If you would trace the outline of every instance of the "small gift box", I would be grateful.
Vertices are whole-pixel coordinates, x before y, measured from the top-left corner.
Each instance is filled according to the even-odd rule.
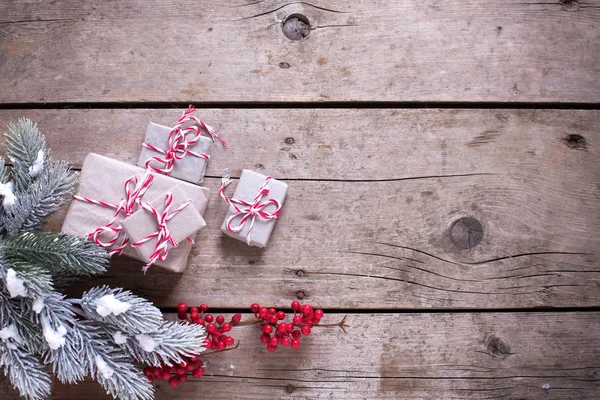
[[[201,183],[203,180],[213,141],[208,137],[200,136],[201,128],[196,126],[190,129],[183,129],[171,128],[150,122],[147,127],[145,139],[137,165],[143,168],[148,168],[154,171],[193,183]]]
[[[266,247],[287,193],[288,185],[271,177],[249,170],[243,170],[233,197],[228,199],[224,193],[225,187],[232,181],[225,175],[219,194],[229,205],[221,230],[229,236],[244,241],[251,246]]]
[[[184,191],[178,187],[174,187],[173,189],[147,203],[145,202],[140,203],[141,208],[130,216],[124,219],[121,224],[132,246],[137,252],[141,259],[151,265],[159,260],[164,261],[168,256],[170,250],[196,234],[206,223],[196,208],[191,205],[191,199],[187,199]]]
[[[63,232],[72,235],[86,237],[107,248],[111,254],[124,254],[140,260],[137,250],[131,247],[130,242],[121,225],[123,219],[134,214],[141,207],[138,202],[163,196],[175,187],[179,187],[185,193],[184,198],[192,201],[192,206],[203,216],[209,197],[209,189],[159,174],[153,173],[142,168],[93,153],[90,153],[84,161],[81,173],[79,191],[69,208],[62,227]],[[191,242],[183,241],[176,247],[169,250],[168,258],[164,261],[158,260],[155,265],[174,271],[183,271],[187,264],[187,259],[192,246]]]

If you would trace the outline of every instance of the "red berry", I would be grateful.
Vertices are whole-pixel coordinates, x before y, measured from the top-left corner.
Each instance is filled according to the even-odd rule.
[[[190,313],[199,313],[199,308],[197,307],[191,307],[189,310]]]
[[[310,334],[311,332],[311,326],[309,325],[305,325],[301,327],[301,330],[302,334],[306,336]]]
[[[265,318],[266,317],[268,312],[267,308],[263,307],[261,307],[258,312],[258,313],[261,318]]]
[[[250,306],[250,310],[254,313],[258,313],[260,308],[259,304],[255,303],[254,303]]]
[[[294,328],[294,325],[292,323],[288,323],[287,326],[286,332],[287,331],[289,333],[293,332]]]
[[[235,314],[231,319],[231,323],[233,324],[237,324],[241,321],[242,315],[240,314]]]
[[[177,387],[179,383],[179,379],[178,378],[174,376],[169,379],[169,386],[176,388]]]
[[[312,315],[313,311],[312,307],[308,304],[306,304],[301,306],[301,311],[305,316],[309,316]]]
[[[190,314],[190,318],[191,320],[195,320],[199,318],[199,313],[196,311],[191,311]]]
[[[198,355],[194,355],[190,357],[189,360],[193,362],[197,362],[199,360]]]
[[[285,312],[281,311],[279,311],[278,313],[277,311],[277,315],[276,313],[278,319],[281,320],[285,319]]]
[[[273,326],[266,324],[261,326],[261,330],[265,333],[268,334],[272,333],[273,329]]]
[[[213,333],[215,330],[215,325],[211,323],[210,323],[206,325],[206,329],[208,333]]]
[[[187,320],[187,314],[185,313],[178,313],[178,319],[183,320]]]
[[[187,368],[186,366],[187,371],[193,371],[195,366],[196,365],[192,363],[188,363]]]
[[[207,314],[204,318],[205,321],[209,323],[213,322],[214,318],[215,317],[211,314]]]
[[[302,323],[302,317],[297,315],[293,319],[293,325],[300,326]]]
[[[182,302],[177,305],[177,309],[179,314],[183,314],[187,312],[188,308],[188,305],[186,303]]]
[[[160,368],[156,367],[153,367],[152,370],[153,375],[159,380],[162,375]]]
[[[179,366],[177,366],[175,371],[177,375],[182,375],[186,373],[186,368]]]
[[[270,335],[266,333],[262,333],[264,334],[261,334],[260,338],[262,342],[266,344],[268,343],[270,339]]]
[[[276,315],[277,313],[276,309],[274,308],[269,308],[268,311],[268,315],[271,316]]]
[[[267,351],[271,352],[275,352],[277,348],[277,346],[275,346],[267,345]]]
[[[218,349],[220,350],[224,350],[226,348],[226,344],[223,342],[219,341],[217,347],[218,345]]]
[[[301,303],[298,301],[293,301],[291,304],[291,306],[292,310],[296,311],[300,310],[301,306]]]
[[[201,304],[200,307],[199,307],[202,312],[206,312],[208,309],[208,305],[204,304]]]
[[[222,326],[223,333],[224,332],[228,332],[232,329],[232,325],[229,323],[224,323]]]
[[[197,368],[192,374],[193,377],[195,378],[199,378],[203,376],[205,371],[204,372],[204,368]]]
[[[154,374],[153,373],[152,367],[145,367],[143,370],[144,375],[148,377],[150,377]]]
[[[276,347],[279,343],[279,342],[276,336],[274,337],[272,337],[269,341],[268,345],[271,346],[272,346]]]
[[[319,320],[322,319],[322,318],[324,314],[322,310],[320,309],[318,309],[314,311],[314,317],[317,323],[318,323]]]
[[[167,380],[171,377],[171,374],[169,372],[165,371],[163,371],[162,374],[162,379]]]
[[[292,333],[292,335],[293,339],[297,339],[296,340],[300,338],[301,336],[301,332],[298,330],[294,330]]]
[[[270,323],[275,324],[278,322],[278,319],[276,315],[275,314],[270,316],[267,319]]]
[[[300,347],[300,343],[297,339],[293,339],[291,342],[291,347],[292,349],[296,349]]]
[[[185,382],[187,380],[187,376],[185,374],[183,375],[179,375],[178,378],[179,382]]]
[[[291,339],[287,336],[285,336],[281,338],[281,344],[286,347],[290,345],[291,341]]]
[[[224,322],[224,317],[221,315],[220,315],[216,317],[216,320],[217,324],[223,324]]]
[[[232,346],[235,342],[235,340],[230,336],[226,336],[225,339],[225,344],[228,346]]]
[[[280,323],[277,327],[277,331],[279,334],[283,334],[286,333],[287,329],[287,324],[283,323]]]

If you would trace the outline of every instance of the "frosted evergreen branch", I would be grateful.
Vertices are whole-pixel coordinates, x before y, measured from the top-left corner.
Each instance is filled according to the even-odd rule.
[[[51,275],[43,269],[28,263],[17,262],[15,263],[5,263],[5,269],[0,270],[0,278],[2,278],[5,287],[12,298],[20,296],[24,298],[28,297],[34,299],[40,297],[46,297],[54,290]]]
[[[28,352],[20,346],[4,341],[0,341],[0,366],[4,367],[4,374],[9,377],[11,384],[20,391],[21,396],[29,400],[39,400],[47,398],[51,393],[51,379],[49,374],[39,360],[32,354]]]
[[[59,162],[46,168],[37,179],[33,181],[26,192],[16,194],[15,202],[11,212],[5,213],[5,224],[9,234],[12,235],[24,231],[39,230],[47,218],[55,212],[66,200],[73,191],[75,182],[76,181],[68,166],[65,162]]]
[[[31,299],[17,298],[11,299],[5,289],[2,282],[0,289],[0,326],[6,326],[14,324],[20,337],[25,338],[23,345],[28,351],[38,353],[42,351],[43,345],[42,334],[37,320],[31,308]]]
[[[164,363],[171,366],[175,363],[180,363],[184,361],[183,356],[189,357],[197,355],[207,349],[203,346],[203,342],[207,335],[205,329],[201,325],[193,324],[182,324],[175,322],[164,322],[158,331],[143,335],[137,335],[133,337],[129,337],[122,347],[137,360],[143,363],[155,366],[159,366]]]
[[[9,237],[4,244],[6,259],[12,261],[28,262],[45,269],[54,275],[65,273],[76,275],[92,275],[105,273],[108,266],[109,256],[105,249],[89,241],[58,233],[35,233],[27,232]]]
[[[112,341],[105,331],[98,327],[90,325],[78,324],[83,339],[82,344],[82,358],[85,362],[89,374],[100,383],[109,395],[122,400],[148,400],[153,399],[153,388],[140,369],[133,365],[132,360],[121,351]]]
[[[91,289],[82,296],[81,303],[82,310],[87,318],[118,329],[130,334],[137,334],[153,332],[160,328],[163,321],[162,315],[159,309],[153,306],[152,303],[145,299],[134,295],[131,292],[120,289],[112,289],[106,286]]]
[[[12,164],[13,180],[15,192],[25,193],[30,184],[35,177],[30,174],[30,168],[36,163],[41,150],[44,161],[47,161],[48,150],[46,147],[45,137],[40,134],[36,124],[28,119],[21,119],[16,123],[10,123],[8,126],[8,132],[5,133],[7,155]]]

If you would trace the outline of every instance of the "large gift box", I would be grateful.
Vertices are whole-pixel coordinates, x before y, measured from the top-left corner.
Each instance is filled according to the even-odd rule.
[[[147,262],[130,243],[121,223],[126,218],[132,216],[136,211],[143,210],[139,201],[151,202],[175,191],[185,198],[176,200],[175,208],[185,201],[191,200],[190,207],[194,207],[199,214],[203,215],[208,203],[209,189],[179,180],[129,164],[96,154],[90,153],[84,161],[81,174],[79,191],[69,208],[63,224],[62,231],[67,234],[86,237],[92,234],[95,241],[111,250]],[[187,259],[193,243],[183,239],[176,247],[171,246],[165,260],[156,260],[155,265],[177,272],[182,272],[187,265]],[[148,230],[155,232],[156,225]]]

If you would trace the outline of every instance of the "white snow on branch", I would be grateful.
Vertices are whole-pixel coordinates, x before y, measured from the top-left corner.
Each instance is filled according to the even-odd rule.
[[[113,333],[113,339],[116,344],[121,345],[119,344],[124,344],[127,342],[127,338],[121,331],[117,331],[114,335]]]
[[[147,335],[141,334],[140,335],[136,335],[136,339],[137,339],[139,344],[142,348],[144,350],[148,352],[152,352],[158,345],[158,343],[151,337]]]
[[[121,301],[115,298],[114,294],[110,294],[103,296],[97,300],[96,304],[97,306],[96,311],[100,316],[105,317],[111,314],[117,316],[126,311],[132,306],[130,304]]]
[[[66,339],[63,337],[66,335],[67,331],[65,327],[61,325],[56,331],[53,329],[48,321],[44,316],[41,319],[44,337],[50,348],[50,349],[55,350],[65,345]]]
[[[44,299],[43,297],[39,297],[35,299],[32,305],[32,309],[35,313],[39,314],[44,306]]]
[[[9,339],[13,339],[16,343],[21,344],[23,344],[23,340],[19,334],[14,324],[12,324],[0,330],[0,338],[4,341],[9,341]],[[14,346],[14,344],[9,342],[6,346]]]
[[[11,298],[17,297],[18,296],[27,297],[27,292],[24,286],[24,279],[20,278],[16,273],[14,269],[11,268],[7,270],[6,277],[6,287],[10,294]]]
[[[13,185],[12,181],[5,184],[0,184],[0,196],[4,197],[2,205],[5,210],[10,212],[15,202],[15,196],[13,192]]]
[[[109,379],[113,376],[114,372],[114,370],[107,365],[107,364],[99,354],[95,358],[95,362],[99,372],[102,376],[105,379]]]
[[[33,164],[29,169],[29,173],[32,178],[36,177],[42,172],[44,164],[44,151],[40,150],[37,155],[37,157]]]

